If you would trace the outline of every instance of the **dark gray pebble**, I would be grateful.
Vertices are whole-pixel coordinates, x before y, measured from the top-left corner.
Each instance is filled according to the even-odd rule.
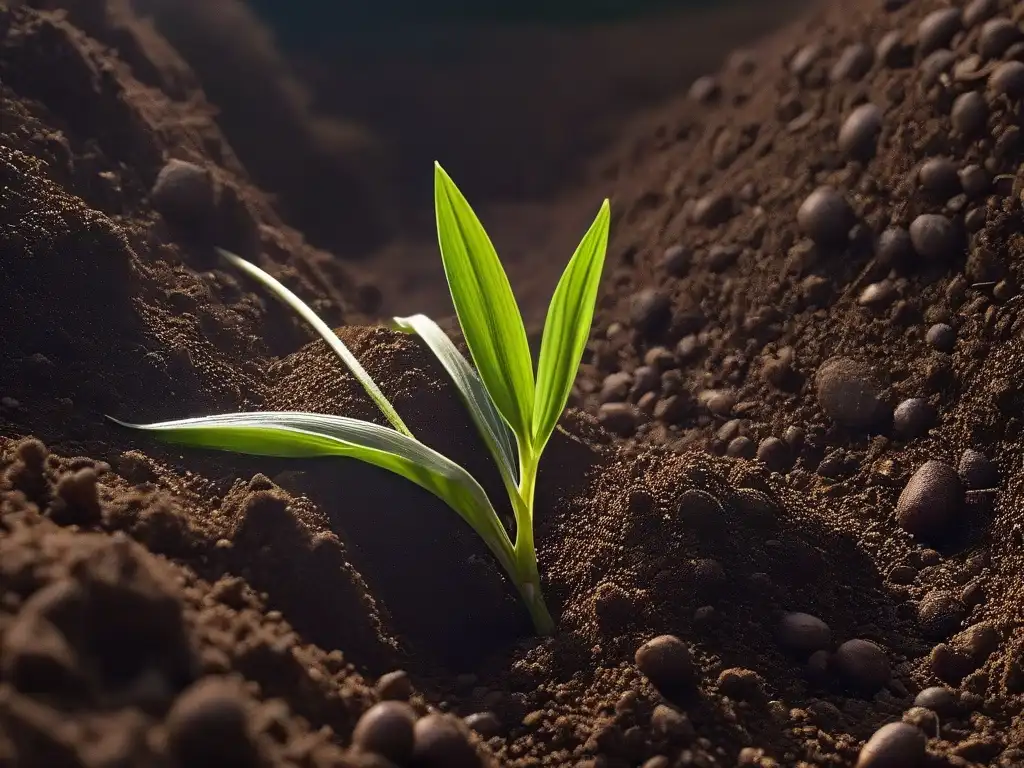
[[[866,45],[859,43],[855,43],[844,49],[830,70],[830,80],[834,83],[859,81],[870,69],[873,63],[874,57],[873,51]]]
[[[838,145],[841,152],[850,159],[867,160],[874,156],[876,151],[878,138],[883,124],[883,115],[881,109],[874,104],[866,103],[855,108],[843,122],[838,135]]]
[[[721,94],[721,87],[718,81],[714,76],[707,75],[698,78],[692,83],[687,94],[691,100],[701,104],[708,104],[718,99]]]
[[[654,289],[643,289],[632,296],[630,300],[629,313],[631,325],[644,335],[654,335],[662,331],[668,324],[671,318],[671,304],[668,295]]]
[[[998,12],[998,0],[971,0],[964,9],[963,14],[963,25],[969,29],[990,18]]]
[[[948,688],[941,686],[931,686],[920,691],[914,699],[914,705],[920,707],[929,709],[939,714],[947,714],[955,710],[957,703],[955,693]]]
[[[866,693],[873,693],[881,689],[891,680],[891,667],[884,651],[876,644],[868,640],[860,639],[852,639],[839,646],[832,659],[837,672],[846,685]]]
[[[959,629],[966,615],[966,607],[956,595],[942,590],[933,590],[925,595],[918,605],[917,614],[918,622],[924,635],[933,640],[946,640]]]
[[[257,751],[250,728],[249,719],[241,692],[225,680],[215,677],[202,678],[179,695],[169,712],[166,721],[168,747],[179,764],[204,768],[226,765],[255,765],[258,761]]]
[[[778,634],[779,642],[786,650],[808,656],[818,650],[826,650],[831,646],[832,638],[831,630],[825,622],[815,616],[800,612],[791,612],[784,615],[780,623]]]
[[[641,414],[635,405],[629,403],[615,402],[601,404],[598,410],[598,420],[606,429],[615,434],[624,437],[628,437],[634,433],[641,420]]]
[[[989,191],[991,183],[991,179],[988,173],[982,166],[975,164],[971,164],[960,170],[960,176],[961,186],[965,194],[970,198],[975,199],[983,196]]]
[[[959,515],[963,500],[963,487],[957,472],[947,464],[936,460],[929,460],[918,469],[910,479],[899,498],[896,507],[896,518],[899,526],[915,537],[928,538],[940,536]]]
[[[955,98],[950,113],[952,126],[955,130],[968,137],[974,137],[983,131],[987,125],[988,113],[988,107],[982,95],[976,91],[968,91]]]
[[[918,179],[924,192],[937,199],[945,200],[961,192],[960,178],[956,164],[947,158],[938,157],[929,159],[922,163],[918,170]]]
[[[955,346],[956,336],[955,332],[951,326],[943,323],[936,323],[930,327],[926,335],[926,341],[936,350],[946,353],[952,352]]]
[[[918,40],[918,50],[922,55],[926,55],[938,49],[947,47],[962,25],[962,14],[959,8],[946,8],[931,12],[919,23],[917,32]]]
[[[802,203],[797,214],[797,222],[802,232],[819,245],[839,244],[846,241],[850,229],[854,222],[854,214],[844,196],[832,187],[822,186],[813,191]]]
[[[776,472],[781,472],[788,466],[790,459],[790,453],[789,446],[782,440],[773,436],[764,439],[758,446],[756,457],[771,471]]]
[[[845,426],[862,429],[877,425],[890,416],[891,412],[882,397],[881,384],[868,366],[851,358],[837,357],[825,361],[820,367],[815,377],[817,398],[822,408],[831,419]]]
[[[464,732],[451,717],[434,713],[429,714],[417,721],[414,730],[414,740],[413,761],[424,768],[477,768],[481,765],[479,756]]]
[[[1008,61],[998,65],[989,77],[988,86],[993,94],[1006,96],[1012,100],[1017,100],[1024,96],[1024,63],[1017,61]]]
[[[666,248],[662,256],[661,263],[662,269],[670,275],[676,277],[682,277],[688,272],[692,263],[692,251],[685,247],[677,244]]]
[[[379,754],[396,763],[405,763],[412,754],[414,742],[414,729],[417,718],[415,712],[409,704],[398,701],[384,701],[371,706],[357,721],[352,737],[353,745],[363,750]]]
[[[958,467],[958,473],[965,487],[969,490],[982,490],[996,488],[999,484],[999,474],[994,464],[982,453],[973,449],[966,449],[961,456]]]
[[[878,239],[875,250],[876,258],[883,266],[894,266],[908,259],[913,253],[913,244],[908,230],[902,227],[889,227],[882,232]]]
[[[791,60],[789,66],[790,72],[798,77],[802,77],[808,73],[821,56],[823,52],[823,48],[820,43],[814,42],[808,44],[797,51]]]
[[[936,411],[924,398],[910,398],[901,402],[894,411],[893,422],[896,432],[905,438],[911,439],[923,436],[936,422]]]
[[[159,171],[151,192],[152,206],[173,225],[182,226],[200,226],[208,222],[212,216],[215,204],[215,192],[212,177],[206,169],[191,162],[172,159]]]
[[[953,51],[946,49],[940,49],[930,53],[919,65],[919,79],[921,87],[925,90],[938,83],[942,75],[950,71],[956,63],[956,55]]]
[[[502,725],[500,720],[495,713],[488,711],[474,713],[464,718],[464,721],[469,728],[477,733],[484,739],[489,739],[501,734],[502,730]]]
[[[1003,17],[998,17],[985,22],[982,27],[977,41],[978,51],[984,58],[996,59],[1003,55],[1010,46],[1021,39],[1021,31],[1011,19]]]
[[[408,673],[403,670],[396,670],[382,675],[378,680],[375,686],[378,696],[384,700],[407,700],[414,694],[414,688]]]
[[[715,227],[729,220],[735,213],[733,200],[731,196],[725,193],[716,192],[704,196],[695,201],[692,212],[693,219],[695,223],[710,227]]]
[[[889,68],[899,68],[911,66],[912,61],[912,49],[904,43],[901,32],[896,29],[885,34],[879,41],[875,49],[876,59]]]
[[[858,756],[856,768],[916,768],[923,764],[926,752],[927,738],[923,732],[915,726],[901,722],[894,722],[886,725],[877,730],[863,746]]]
[[[752,440],[746,436],[741,435],[732,439],[727,446],[726,452],[728,456],[736,458],[753,458],[756,452],[756,447]]]
[[[691,687],[695,680],[695,669],[690,648],[678,638],[672,635],[663,635],[654,638],[640,646],[635,654],[635,663],[640,672],[661,692],[675,692]]]
[[[959,239],[954,223],[946,216],[939,214],[921,214],[914,219],[910,226],[909,231],[914,250],[922,257],[931,260],[938,260],[946,258],[954,254],[957,250],[959,243]]]

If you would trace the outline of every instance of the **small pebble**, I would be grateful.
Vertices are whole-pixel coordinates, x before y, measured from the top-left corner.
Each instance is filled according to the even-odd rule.
[[[829,359],[821,365],[815,377],[817,398],[822,408],[829,417],[838,423],[852,428],[865,429],[874,426],[887,419],[891,413],[882,397],[882,387],[868,366],[850,358],[839,357]]]
[[[988,87],[993,94],[1006,96],[1012,100],[1017,100],[1024,97],[1024,62],[1016,61],[1008,61],[999,65],[989,76]]]
[[[453,719],[441,714],[431,713],[416,721],[414,732],[413,762],[424,768],[478,768],[481,760],[475,749]]]
[[[974,27],[995,15],[998,11],[998,0],[971,0],[964,9],[963,14],[963,23],[964,27],[969,29]]]
[[[923,436],[934,426],[936,418],[936,411],[924,398],[910,398],[900,403],[894,411],[893,422],[896,432],[906,439],[911,439]]]
[[[403,763],[409,759],[412,754],[414,743],[414,729],[417,718],[415,712],[408,703],[396,701],[384,701],[374,705],[364,712],[357,722],[352,737],[353,744],[361,749],[381,755],[396,763]]]
[[[955,346],[956,338],[955,332],[951,326],[943,323],[936,323],[930,327],[926,335],[926,339],[927,343],[940,352],[948,353],[952,352]]]
[[[958,246],[958,238],[953,222],[945,216],[940,214],[921,214],[914,219],[909,228],[911,242],[917,254],[929,260],[938,260],[946,258],[954,254]]]
[[[728,456],[736,458],[745,458],[750,459],[754,457],[756,453],[756,447],[752,440],[747,436],[739,435],[729,442],[726,452]]]
[[[947,49],[940,49],[929,54],[921,63],[919,69],[919,79],[921,88],[926,91],[932,86],[939,82],[943,75],[951,70],[957,61],[956,56],[953,52]]]
[[[689,270],[692,263],[692,251],[685,247],[677,244],[667,248],[662,255],[661,264],[662,269],[671,276],[678,277],[685,276]]]
[[[924,192],[932,197],[945,200],[961,192],[960,179],[956,164],[947,158],[930,158],[921,165],[918,171],[918,178]]]
[[[734,205],[731,196],[723,193],[712,193],[696,200],[693,207],[692,214],[694,222],[709,227],[715,227],[730,219],[734,214]]]
[[[166,722],[168,747],[180,764],[192,768],[221,768],[228,765],[256,765],[258,761],[256,748],[250,731],[249,720],[241,693],[225,680],[209,676],[200,680],[180,694],[168,714]]]
[[[889,68],[900,68],[910,66],[912,62],[912,49],[903,43],[901,31],[893,30],[884,35],[879,41],[875,50],[876,58]]]
[[[954,8],[947,8],[934,11],[925,16],[918,26],[918,50],[922,55],[926,55],[938,49],[947,47],[962,25],[962,15],[960,9]]]
[[[793,57],[790,62],[789,68],[791,72],[798,77],[802,77],[808,73],[821,56],[823,52],[823,48],[820,43],[812,42],[800,49]]]
[[[661,635],[641,645],[635,653],[635,663],[640,672],[645,675],[658,690],[664,693],[676,692],[692,686],[695,679],[695,670],[690,649],[678,638],[672,635]]]
[[[809,655],[816,651],[828,649],[831,645],[832,639],[831,629],[824,621],[810,614],[798,612],[790,612],[783,617],[778,630],[778,640],[785,649],[800,654]]]
[[[890,227],[883,231],[879,237],[875,250],[877,260],[884,266],[893,266],[908,259],[913,253],[913,244],[908,230],[901,227]]]
[[[627,372],[620,371],[610,374],[603,380],[599,396],[602,403],[617,402],[623,402],[629,394],[633,379],[632,375]]]
[[[716,100],[721,94],[721,87],[717,79],[709,75],[697,78],[691,85],[687,94],[692,101],[702,104],[707,104]]]
[[[873,51],[867,45],[856,43],[845,48],[836,61],[830,71],[830,79],[833,83],[848,82],[855,82],[861,79],[870,69],[873,63],[874,57]]]
[[[960,171],[960,180],[962,189],[967,196],[972,199],[980,198],[989,191],[991,184],[991,180],[989,174],[982,166],[973,164],[965,167]],[[984,208],[976,209],[984,213]]]
[[[1010,46],[1021,38],[1021,31],[1011,19],[1003,17],[989,19],[983,25],[977,41],[978,51],[983,57],[990,59],[996,59],[1003,55]]]
[[[152,206],[171,223],[178,226],[193,226],[205,224],[212,214],[215,204],[215,191],[210,173],[202,167],[190,162],[173,159],[168,161],[158,174],[151,192]]]
[[[789,447],[784,441],[776,437],[773,436],[763,439],[758,446],[756,456],[770,471],[777,472],[783,471],[789,463],[790,457],[790,452]]]
[[[850,229],[854,222],[854,214],[848,202],[838,191],[831,187],[823,186],[813,191],[802,203],[797,214],[797,222],[802,232],[817,244],[822,245],[838,244],[846,241]]]
[[[612,433],[624,437],[628,437],[634,433],[641,420],[641,414],[638,408],[630,403],[603,403],[598,410],[598,422]]]
[[[967,490],[983,490],[995,488],[999,485],[999,474],[994,464],[982,453],[973,449],[967,449],[962,453],[958,466],[958,474]]]
[[[951,713],[956,707],[956,697],[953,691],[943,686],[933,686],[924,689],[918,693],[914,700],[914,705],[920,707],[929,709],[941,715]]]
[[[839,646],[833,658],[836,670],[847,685],[867,693],[873,693],[879,690],[889,682],[891,675],[891,666],[883,650],[876,644],[870,641],[861,639],[852,639]]]
[[[652,289],[644,289],[631,296],[629,310],[631,324],[640,332],[646,335],[654,335],[662,331],[668,324],[671,318],[671,305],[669,297],[665,293]]]
[[[927,739],[924,733],[915,726],[901,722],[888,724],[877,730],[865,744],[859,753],[856,768],[916,768],[923,764],[926,751]]]
[[[963,499],[963,487],[957,472],[947,464],[936,460],[929,460],[914,473],[901,494],[896,505],[896,518],[899,526],[915,537],[929,538],[941,535],[958,517]]]
[[[464,720],[467,726],[486,740],[492,738],[501,734],[502,730],[501,722],[495,713],[488,711],[469,714]]]
[[[858,304],[865,307],[875,310],[881,310],[887,308],[896,299],[897,295],[895,287],[891,281],[887,280],[883,280],[879,282],[870,284],[865,287],[858,298]]]
[[[982,95],[976,91],[969,91],[960,95],[954,100],[950,115],[953,128],[964,136],[972,137],[983,131],[986,127],[988,116],[988,107]]]
[[[859,106],[853,110],[843,122],[838,135],[838,147],[843,154],[852,159],[867,160],[874,156],[876,151],[878,138],[883,126],[883,115],[881,109],[873,104],[867,103]]]
[[[942,590],[933,590],[925,595],[918,605],[917,614],[918,622],[924,635],[934,640],[943,640],[948,638],[959,629],[966,615],[966,608],[957,596]]]
[[[382,675],[377,681],[375,689],[379,697],[384,700],[408,700],[414,693],[413,685],[409,676],[404,670],[396,670]]]

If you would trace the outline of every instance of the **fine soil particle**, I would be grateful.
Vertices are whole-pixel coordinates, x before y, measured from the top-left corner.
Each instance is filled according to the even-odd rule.
[[[536,536],[544,591],[559,628],[552,638],[535,638],[508,582],[470,529],[432,496],[383,472],[343,460],[271,460],[170,448],[118,427],[105,416],[141,422],[244,409],[299,409],[383,421],[352,377],[283,307],[216,259],[218,245],[260,263],[310,303],[340,334],[421,439],[469,468],[496,500],[502,485],[445,374],[416,339],[372,324],[380,292],[351,265],[314,249],[280,220],[225,141],[186,66],[121,4],[115,34],[99,0],[63,15],[52,2],[0,6],[0,489],[0,764],[30,767],[580,766],[1018,766],[1024,763],[1024,524],[1021,282],[1024,59],[1019,3],[853,0],[816,11],[634,127],[593,168],[592,186],[613,197],[614,229],[598,316],[572,404],[544,457],[537,493]]]

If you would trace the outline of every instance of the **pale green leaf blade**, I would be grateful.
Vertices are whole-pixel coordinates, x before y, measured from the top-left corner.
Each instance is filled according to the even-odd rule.
[[[255,265],[230,252],[217,248],[218,252],[224,259],[262,284],[310,325],[338,356],[390,422],[398,430],[411,438],[412,434],[390,402],[380,390],[369,374],[338,336],[306,303],[274,277]]]
[[[445,272],[458,318],[475,366],[496,407],[518,438],[523,441],[529,441],[534,397],[534,373],[527,337],[521,316],[506,275],[490,240],[471,206],[439,164],[435,164],[435,203],[438,237]]]
[[[478,430],[495,460],[504,480],[515,488],[518,474],[513,435],[497,410],[489,394],[476,372],[444,331],[429,317],[420,314],[408,317],[393,319],[398,330],[419,335],[441,363],[455,384]]]
[[[550,437],[567,403],[590,332],[608,242],[610,222],[610,204],[605,200],[597,216],[579,245],[562,276],[551,300],[543,332],[538,368],[535,403],[532,426],[532,440],[535,451],[540,452]]]
[[[253,455],[293,458],[307,458],[332,456],[353,458],[393,472],[418,485],[447,503],[480,535],[508,573],[514,577],[513,546],[485,491],[469,473],[458,464],[416,440],[387,427],[346,417],[298,412],[246,412],[193,418],[139,425],[111,419],[123,426],[152,433],[159,439],[173,444]]]

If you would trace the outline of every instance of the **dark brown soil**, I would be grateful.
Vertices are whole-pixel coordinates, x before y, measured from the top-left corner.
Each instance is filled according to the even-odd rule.
[[[918,22],[947,3],[853,0],[813,13],[721,70],[719,97],[700,104],[685,95],[631,127],[558,211],[582,233],[593,198],[612,196],[615,228],[598,320],[572,409],[545,456],[538,493],[537,540],[548,602],[560,621],[554,638],[534,639],[518,602],[481,543],[440,502],[391,476],[347,461],[275,461],[168,448],[116,427],[105,416],[144,421],[243,409],[300,409],[379,419],[351,375],[281,307],[216,262],[212,245],[227,246],[277,274],[337,328],[420,437],[470,468],[498,498],[500,486],[445,376],[416,341],[372,325],[382,301],[371,274],[400,264],[388,252],[357,269],[309,246],[255,186],[223,135],[190,67],[124,4],[66,3],[71,14],[0,5],[0,561],[0,765],[36,768],[461,765],[568,766],[855,766],[864,741],[888,722],[909,722],[909,757],[862,760],[864,766],[1024,765],[1024,539],[1020,377],[1024,369],[1020,313],[1024,75],[998,63],[1024,60],[1021,4],[976,1],[949,33],[920,36]],[[447,712],[450,733],[426,716],[416,725],[414,759],[407,718],[376,745],[393,759],[351,747],[356,721],[379,699],[409,700],[416,716]],[[848,160],[837,145],[841,122],[863,102],[884,114],[872,155]],[[692,659],[693,673],[673,683],[634,654],[643,643],[665,633],[679,637]],[[896,42],[862,71],[831,74],[852,43],[874,49],[893,30]],[[986,113],[972,136],[949,117],[958,96],[976,90]],[[815,213],[800,205],[820,185],[832,186],[850,207]],[[951,235],[929,248],[918,215],[945,214]],[[922,161],[942,156],[963,173],[951,179]],[[1011,21],[1000,30],[974,15],[980,7]],[[882,232],[903,226],[902,252]]]

